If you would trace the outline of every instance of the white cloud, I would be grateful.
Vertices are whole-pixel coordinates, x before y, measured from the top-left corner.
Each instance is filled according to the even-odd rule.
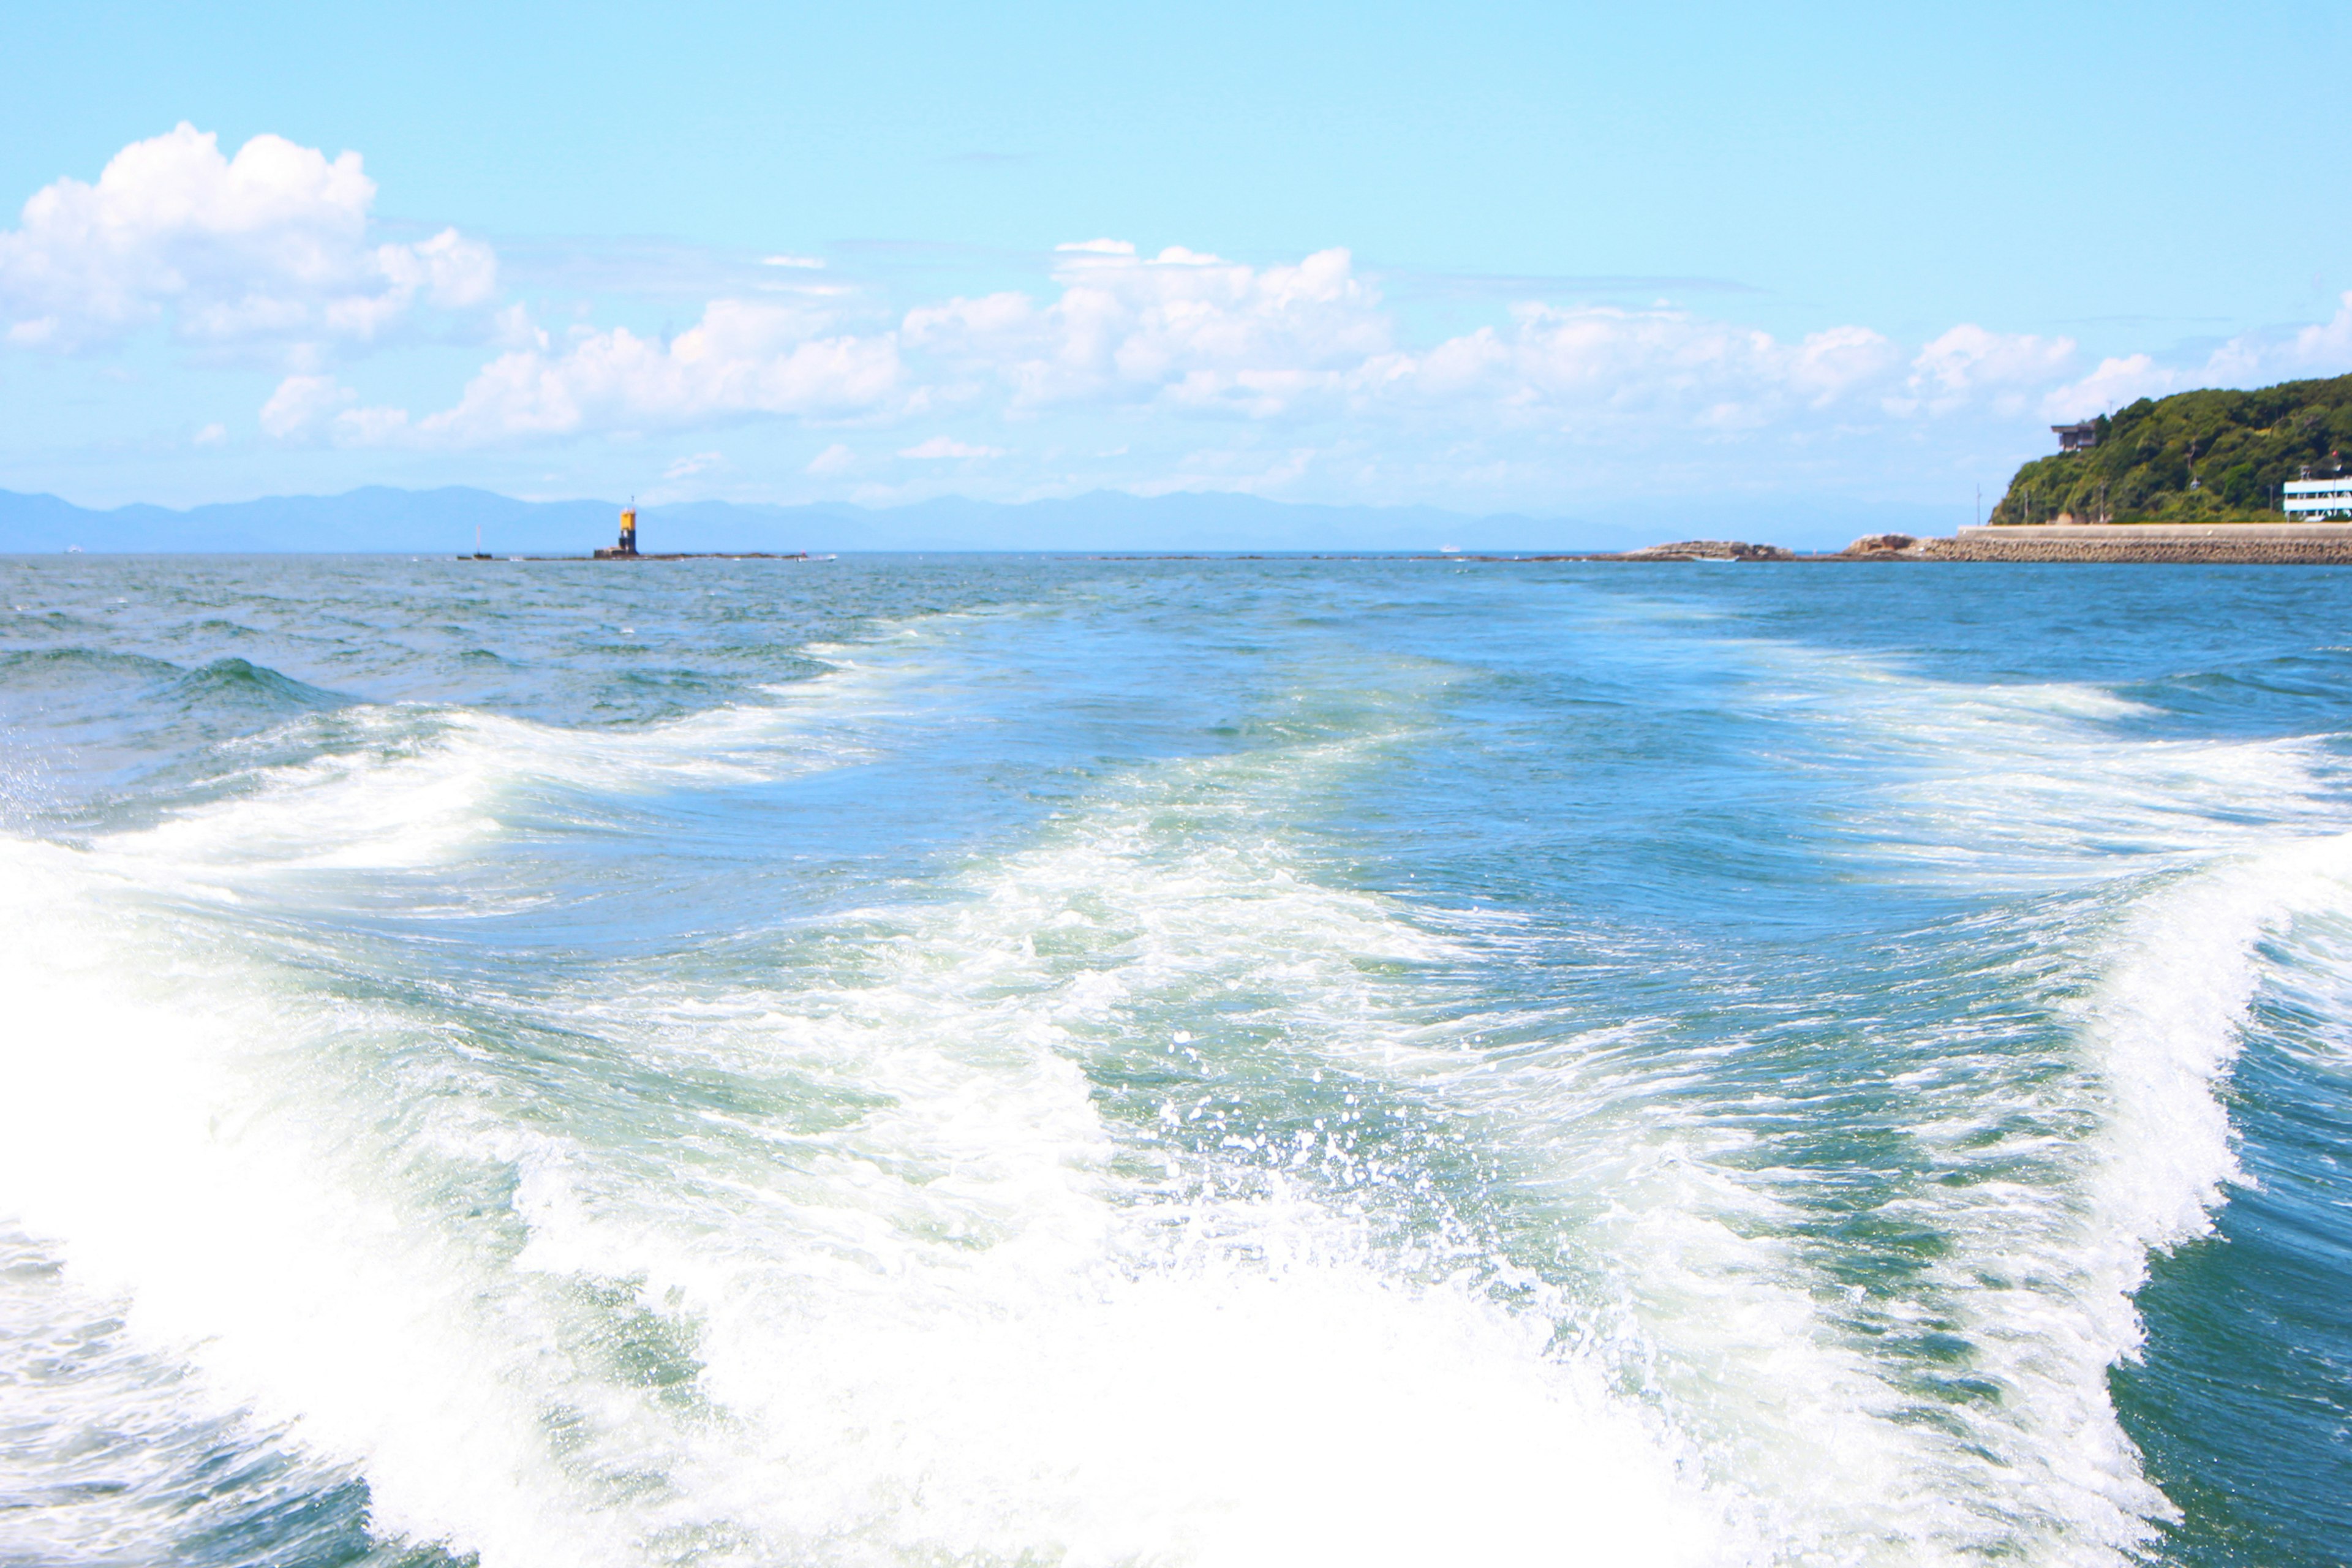
[[[1380,483],[1379,475],[1411,472],[1423,493],[1444,480],[1522,488],[1544,474],[1656,466],[1662,450],[1696,473],[1701,447],[1737,451],[1768,431],[1795,449],[1902,428],[1915,441],[1931,420],[2017,421],[2039,405],[2064,417],[2187,384],[2340,368],[2352,355],[2352,295],[2331,322],[2226,343],[2200,372],[2135,354],[2106,359],[2084,375],[2073,339],[1958,324],[1914,348],[1855,323],[1790,336],[1680,309],[1520,302],[1497,322],[1423,345],[1401,344],[1398,320],[1343,248],[1261,267],[1172,246],[1147,258],[1127,241],[1094,238],[1056,247],[1050,289],[950,297],[876,322],[860,285],[815,291],[764,283],[753,297],[711,299],[692,328],[669,338],[583,326],[552,337],[517,302],[494,312],[495,259],[453,233],[415,246],[365,250],[374,291],[334,296],[284,288],[175,295],[183,331],[375,334],[419,300],[475,309],[501,348],[439,413],[366,406],[327,370],[331,353],[299,353],[260,415],[273,440],[444,447],[710,426],[750,418],[887,424],[951,414],[965,433],[857,454],[836,441],[806,463],[805,473],[826,479],[866,469],[885,453],[931,465],[1024,457],[985,471],[1049,486],[1257,489]],[[1203,452],[1193,435],[1113,446],[1101,432],[1055,429],[1041,441],[986,444],[990,416],[1012,422],[1110,418],[1124,431],[1186,429],[1204,418],[1243,430],[1224,457]],[[373,195],[356,163],[279,144],[313,191],[307,208],[342,214],[321,232],[357,234]],[[1125,461],[1095,471],[1064,454],[1106,447]],[[688,478],[719,458],[702,452],[673,464],[669,478]],[[174,154],[222,163],[205,138]],[[777,255],[768,264],[793,269],[814,258]]]
[[[1616,434],[1636,422],[1671,430],[1752,428],[1803,409],[1824,409],[1881,382],[1900,357],[1891,342],[1867,329],[1842,325],[1786,343],[1761,331],[1709,320],[1671,308],[1559,307],[1533,304],[1515,308],[1515,330],[1507,333],[1488,327],[1445,342],[1424,353],[1390,355],[1367,363],[1360,378],[1361,404],[1394,399],[1424,410],[1522,424],[1561,424],[1571,434]]]
[[[2339,375],[2352,366],[2352,291],[2340,297],[2337,311],[2328,321],[2306,325],[2284,336],[2274,333],[2247,333],[2227,342],[2213,353],[2206,367],[2207,377],[2221,384],[2241,385],[2302,377]]]
[[[304,393],[266,427],[351,440],[468,445],[650,427],[690,427],[761,415],[808,419],[882,418],[952,406],[1022,418],[1088,411],[1265,421],[1347,419],[1369,429],[1448,426],[1469,435],[1515,429],[1589,447],[1648,433],[1725,436],[1829,417],[1872,420],[1903,400],[1905,354],[1879,332],[1844,324],[1792,340],[1671,308],[1516,306],[1507,328],[1486,327],[1415,353],[1396,348],[1391,314],[1343,250],[1320,251],[1290,265],[1255,267],[1175,247],[1146,258],[1123,241],[1089,240],[1056,251],[1057,296],[1045,303],[1014,290],[911,308],[895,332],[846,332],[825,301],[712,300],[698,325],[665,343],[622,328],[581,331],[559,351],[517,306],[498,318],[510,350],[481,368],[453,407],[411,422],[397,411],[317,405],[323,393]],[[2073,351],[2062,339],[2005,338],[1969,326],[1944,334],[1910,362],[1910,389],[1934,393],[1937,410],[1979,388],[2019,385]],[[1006,448],[938,437],[898,450],[912,461],[1008,457]],[[821,457],[825,473],[852,460]]]
[[[896,338],[888,333],[867,337],[832,332],[825,319],[796,307],[718,299],[694,327],[665,342],[620,328],[582,335],[560,354],[541,347],[520,348],[494,359],[472,378],[455,406],[415,422],[413,437],[427,443],[467,446],[633,427],[687,427],[759,413],[821,419],[866,415],[887,406],[898,394],[902,374]]]
[[[1259,494],[1277,492],[1300,479],[1320,454],[1309,447],[1293,449],[1269,461],[1265,454],[1213,450],[1190,452],[1176,464],[1172,472],[1132,486],[1134,494],[1155,496],[1190,492],[1221,492]]]
[[[937,358],[949,374],[994,383],[1008,391],[1015,409],[1082,403],[1158,404],[1175,409],[1266,416],[1344,395],[1349,373],[1390,346],[1391,323],[1373,288],[1356,279],[1346,249],[1319,251],[1294,266],[1255,268],[1174,247],[1144,259],[1125,241],[1094,240],[1057,247],[1058,299],[1044,308],[1018,292],[953,300],[908,311],[902,327],[905,342]]]
[[[673,479],[683,479],[704,471],[725,461],[723,454],[717,451],[707,451],[677,459],[665,469],[664,478]]]
[[[451,228],[415,242],[386,243],[371,227],[376,190],[355,153],[334,155],[266,134],[224,156],[215,137],[186,125],[121,149],[92,184],[62,178],[36,193],[0,238],[0,339],[66,353],[163,329],[220,354],[267,355],[284,375],[258,414],[271,441],[449,447],[709,426],[749,418],[888,424],[932,415],[967,433],[898,446],[877,437],[867,459],[836,441],[806,466],[818,478],[887,468],[886,453],[932,465],[1020,457],[983,471],[1049,483],[1272,489],[1378,470],[1518,484],[1569,465],[1642,464],[1770,432],[1795,447],[1896,428],[1916,441],[1932,421],[2073,417],[2190,385],[2242,385],[2352,368],[2352,293],[2328,321],[2234,337],[2199,363],[2127,353],[2083,373],[2074,340],[1959,323],[1914,348],[1853,323],[1791,337],[1685,310],[1522,301],[1487,326],[1417,344],[1342,247],[1263,266],[1172,246],[1151,255],[1108,237],[1057,246],[1045,287],[928,301],[878,319],[866,283],[836,276],[820,258],[776,252],[739,298],[709,299],[696,324],[672,337],[584,326],[551,335],[522,302],[501,300],[494,252]],[[366,405],[331,370],[357,348],[453,327],[498,349],[438,413]],[[986,445],[989,416],[1022,423],[1098,419],[1095,430],[1049,426],[1041,440]],[[1200,447],[1202,420],[1235,433],[1223,458]],[[669,477],[684,479],[720,460],[709,451],[678,459]],[[1097,476],[1063,453],[1108,450]],[[226,442],[225,426],[206,426],[195,444]]]
[[[527,307],[518,302],[498,311],[493,318],[491,341],[500,348],[514,350],[546,350],[551,346],[551,341],[547,331],[537,325]]]
[[[1521,305],[1508,331],[1487,327],[1414,353],[1393,348],[1393,320],[1342,248],[1318,252],[1293,265],[1255,268],[1174,247],[1146,259],[1126,242],[1100,239],[1058,247],[1055,275],[1063,292],[1048,305],[1016,291],[954,300],[907,312],[901,340],[940,368],[946,397],[980,398],[992,384],[1012,413],[1086,405],[1265,418],[1343,415],[1376,418],[1384,409],[1518,422],[1664,414],[1675,426],[1734,428],[1767,423],[1798,408],[1824,408],[1884,382],[1901,359],[1893,343],[1865,328],[1843,325],[1785,343],[1768,333],[1672,310]]]
[[[1980,398],[1989,398],[1998,412],[2013,415],[2023,409],[2027,392],[2045,387],[2072,366],[2076,347],[2074,339],[1991,331],[1972,323],[1953,327],[1926,345],[1912,363],[1905,395],[1891,402],[1894,412],[1946,414]]]
[[[402,441],[409,433],[409,416],[398,408],[357,406],[357,394],[328,374],[298,374],[285,378],[261,409],[258,421],[265,435],[285,443],[307,443],[324,438],[341,447],[378,446]]]
[[[2064,421],[2077,420],[2111,411],[2145,396],[2161,396],[2182,388],[2187,381],[2182,370],[2158,363],[2147,353],[2105,358],[2087,376],[2050,392],[2042,400],[2042,412],[2051,418]]]
[[[2052,390],[2042,401],[2042,413],[2054,419],[2073,420],[2109,412],[2144,397],[2157,397],[2192,387],[2252,387],[2297,378],[2336,376],[2352,370],[2352,292],[2347,292],[2331,320],[2287,331],[2249,332],[2233,337],[2212,351],[2201,365],[2171,364],[2145,353],[2105,358],[2086,376]]]
[[[222,445],[226,441],[227,432],[225,425],[217,422],[205,425],[195,432],[193,437],[193,444],[199,447],[209,447]]]
[[[406,410],[379,406],[348,408],[334,416],[329,432],[337,446],[367,447],[389,445],[402,441],[409,433],[410,422]]]
[[[271,134],[253,137],[231,159],[222,156],[215,137],[184,123],[164,135],[132,143],[115,155],[94,184],[64,177],[35,194],[23,208],[18,228],[0,232],[0,319],[12,343],[63,350],[111,342],[169,316],[183,337],[213,343],[365,342],[379,336],[422,302],[458,310],[484,304],[496,291],[496,258],[489,247],[449,229],[415,244],[369,244],[369,212],[376,190],[356,153],[333,158]]]
[[[985,458],[1006,456],[1006,449],[1002,447],[964,444],[944,437],[935,437],[915,446],[900,449],[897,455],[903,458],[924,460]]]
[[[284,379],[260,410],[258,422],[265,435],[282,440],[298,438],[312,433],[323,420],[356,400],[356,395],[329,375],[295,375]]]

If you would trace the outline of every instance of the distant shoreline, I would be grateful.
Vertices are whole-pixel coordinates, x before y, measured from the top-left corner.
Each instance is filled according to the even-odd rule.
[[[1622,552],[1480,558],[1490,559],[1608,561],[1618,562],[1705,561],[1813,563],[1877,563],[1881,562],[2352,565],[2352,523],[2250,523],[1990,525],[1964,528],[1952,536],[1918,536],[1893,533],[1864,537],[1839,552],[1805,552],[1736,541],[1689,541]]]
[[[1111,562],[1234,561],[1475,563],[1495,564],[1707,563],[1822,564],[1904,563],[2352,565],[2352,523],[2055,524],[1967,526],[1948,536],[1889,533],[1865,536],[1837,551],[1798,551],[1773,544],[1730,540],[1686,540],[1622,551],[1368,550],[1150,550],[909,548],[848,552],[855,556],[1027,556]],[[452,560],[460,564],[547,563],[601,565],[614,560],[677,563],[700,561],[810,563],[838,559],[836,552],[767,551],[646,552],[635,556],[578,553],[421,553],[404,551],[0,551],[0,560],[199,558],[248,555],[319,558],[342,556]]]

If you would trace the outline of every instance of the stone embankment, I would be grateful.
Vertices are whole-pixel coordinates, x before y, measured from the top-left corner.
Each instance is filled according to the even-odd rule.
[[[2144,563],[2352,565],[2352,522],[2283,524],[2063,524],[1983,526],[1960,529],[1952,538],[1884,532],[1857,539],[1841,552],[1802,554],[1776,545],[1718,540],[1684,541],[1621,552],[1553,553],[1516,556],[1452,554],[1439,558],[1455,561],[1575,562],[1672,562],[1704,561],[1834,563],[1870,562]]]
[[[1960,529],[1955,537],[1920,540],[1901,553],[1914,559],[1964,562],[2007,562],[2352,564],[2352,523],[2067,524],[1989,526]],[[1867,541],[1858,541],[1846,553],[1854,555]]]

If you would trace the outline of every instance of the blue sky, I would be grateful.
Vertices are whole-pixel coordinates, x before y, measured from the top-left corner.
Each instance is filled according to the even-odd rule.
[[[2331,94],[2352,62],[2341,6],[11,6],[1,12],[0,484],[100,505],[462,481],[530,496],[894,500],[1228,488],[1283,499],[1581,514],[1657,501],[1971,503],[2050,443],[2048,423],[2174,387],[2352,372],[2352,220],[2332,191]]]

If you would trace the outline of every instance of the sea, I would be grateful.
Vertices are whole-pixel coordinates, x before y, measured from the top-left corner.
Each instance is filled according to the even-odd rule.
[[[10,1568],[627,1568],[654,1564],[1016,1568],[1434,1565],[2332,1565],[2352,1561],[2352,577],[2326,568],[883,556],[610,563],[357,557],[13,557],[0,561],[0,1558]]]

